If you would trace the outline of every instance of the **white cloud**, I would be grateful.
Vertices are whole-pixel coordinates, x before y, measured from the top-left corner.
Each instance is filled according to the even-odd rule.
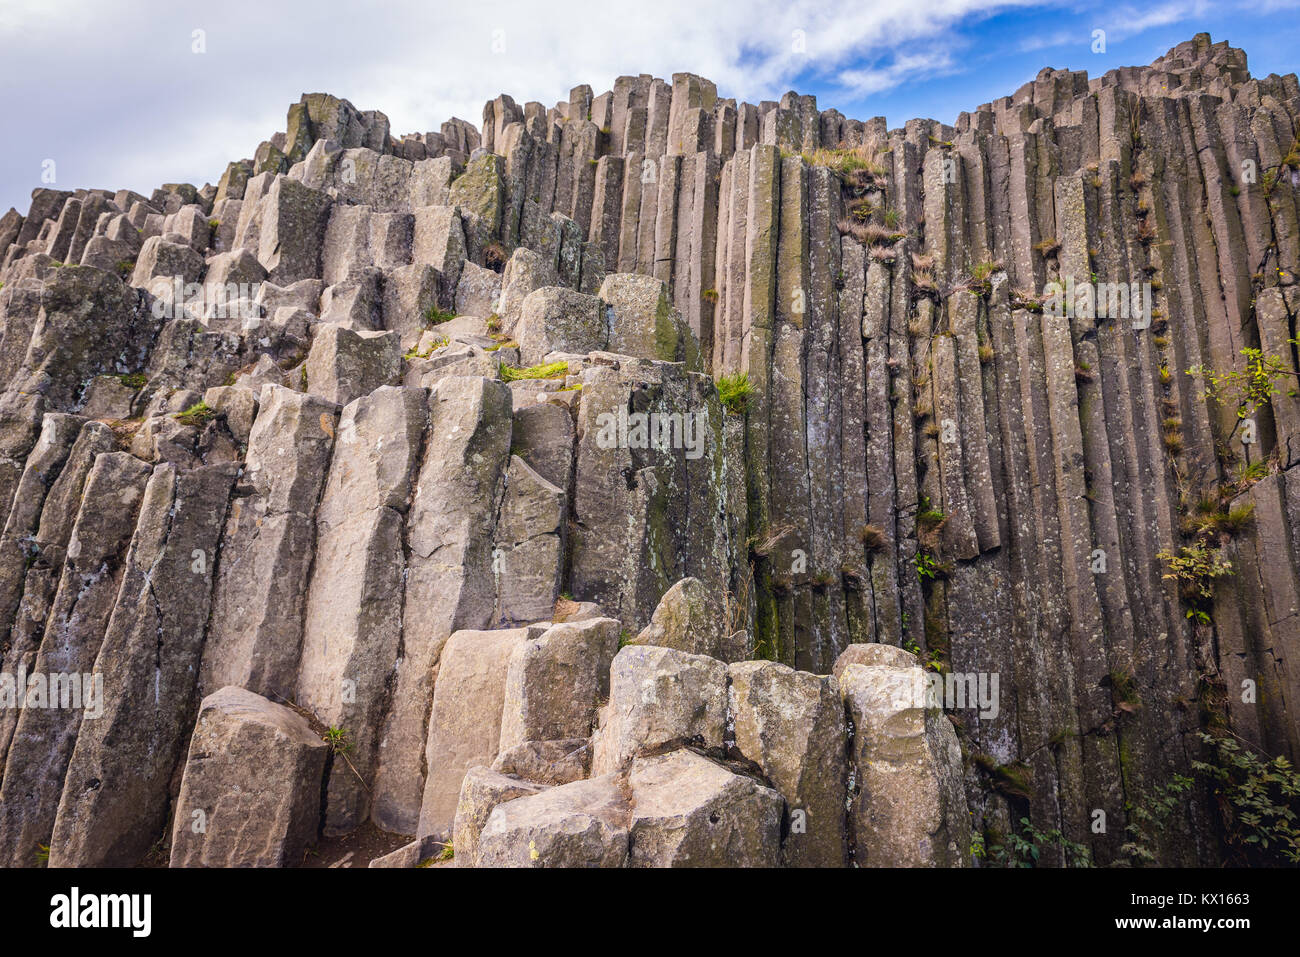
[[[60,186],[126,186],[145,191],[166,180],[215,181],[228,160],[251,155],[258,142],[284,126],[285,109],[304,92],[327,91],[388,114],[396,133],[433,130],[453,114],[478,124],[484,102],[501,92],[551,105],[584,82],[600,93],[622,74],[691,71],[715,80],[722,95],[750,100],[773,99],[790,89],[842,91],[846,103],[913,81],[972,68],[960,31],[996,12],[1027,6],[1059,6],[1052,0],[664,0],[633,2],[625,0],[497,0],[493,3],[403,0],[388,3],[226,0],[219,5],[153,0],[111,5],[93,0],[0,0],[0,77],[10,130],[21,130],[0,153],[0,211],[12,203],[24,209],[45,157],[59,160]],[[1172,20],[1200,3],[1168,2],[1153,10],[1130,8],[1110,28],[1129,32]],[[195,56],[190,50],[193,29],[206,30],[207,53]],[[796,29],[806,37],[806,53],[791,48]],[[504,39],[504,53],[493,52],[493,36]]]
[[[215,181],[227,160],[251,155],[258,142],[284,126],[285,109],[303,92],[328,91],[389,115],[396,133],[435,129],[453,114],[478,124],[483,103],[500,92],[552,105],[577,84],[588,83],[598,92],[609,89],[617,75],[646,72],[668,79],[675,70],[695,72],[716,81],[721,93],[756,102],[808,84],[809,77],[861,96],[949,66],[950,29],[965,19],[1034,0],[882,0],[763,0],[620,2],[501,0],[491,3],[405,1],[381,4],[236,0],[188,8],[171,0],[143,0],[124,6],[76,0],[5,0],[0,13],[0,88],[6,89],[7,123],[26,132],[0,156],[0,200],[26,208],[26,194],[38,184],[41,159],[58,159],[61,185],[149,188],[165,180]],[[207,53],[191,53],[192,30],[205,30]],[[791,48],[795,30],[805,31],[806,53]],[[504,53],[493,52],[494,37],[504,40]]]

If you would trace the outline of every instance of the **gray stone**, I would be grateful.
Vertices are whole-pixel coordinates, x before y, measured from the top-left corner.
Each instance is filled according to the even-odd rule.
[[[457,867],[473,867],[477,865],[479,837],[491,814],[497,806],[516,799],[541,793],[547,786],[521,780],[478,765],[469,769],[465,775],[461,788],[455,813],[452,841]]]
[[[854,731],[852,750],[857,788],[850,814],[856,864],[860,867],[907,867],[965,866],[970,846],[970,826],[962,782],[961,750],[953,726],[940,709],[926,707],[927,680],[922,668],[850,664],[842,671],[841,688]]]
[[[845,810],[848,772],[848,739],[843,703],[835,678],[800,672],[775,662],[747,661],[728,667],[730,711],[736,750],[759,768],[770,783],[785,799],[791,821],[782,859],[787,865],[799,867],[842,867],[847,861]]]
[[[356,332],[342,326],[325,324],[317,330],[305,367],[308,391],[340,405],[344,405],[383,386],[395,383],[401,377],[402,353],[399,337],[396,332],[364,331]]]
[[[202,700],[177,801],[171,848],[170,867],[280,867],[298,864],[314,836],[320,813],[320,785],[328,748],[299,714],[245,689],[227,686]]]
[[[620,625],[615,619],[599,618],[586,621],[553,625],[540,636],[521,643],[512,651],[506,679],[499,749],[504,752],[530,741],[589,737],[595,721],[598,704],[608,696],[610,667],[618,648]]]
[[[774,867],[780,864],[780,839],[783,802],[781,795],[749,778],[732,773],[715,762],[687,749],[664,755],[634,760],[627,780],[632,796],[629,867]]]
[[[726,665],[714,659],[671,649],[647,646],[627,646],[618,652],[610,669],[610,698],[593,749],[593,774],[601,775],[620,770],[638,755],[691,744],[710,750],[722,747],[727,714]]]
[[[483,867],[623,867],[628,859],[628,798],[618,776],[610,775],[571,783],[495,806],[479,836],[477,865]]]

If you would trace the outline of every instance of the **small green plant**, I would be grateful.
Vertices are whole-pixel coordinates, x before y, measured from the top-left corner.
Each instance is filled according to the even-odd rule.
[[[426,327],[440,324],[456,318],[456,313],[453,311],[445,311],[441,309],[435,304],[430,304],[425,310],[423,314]]]
[[[1237,490],[1243,490],[1267,477],[1270,471],[1268,462],[1261,460],[1250,463],[1238,463],[1234,472],[1234,485]]]
[[[1156,843],[1156,837],[1164,828],[1176,809],[1186,802],[1184,796],[1191,788],[1194,782],[1191,777],[1175,774],[1170,782],[1161,785],[1145,795],[1140,803],[1132,803],[1127,806],[1128,818],[1125,829],[1129,839],[1120,847],[1120,852],[1136,864],[1154,864],[1157,858],[1151,847]]]
[[[447,346],[450,341],[448,337],[443,336],[431,341],[427,347],[422,352],[416,346],[404,353],[403,358],[408,361],[427,358],[431,353],[437,349]]]
[[[1181,597],[1189,606],[1186,618],[1200,622],[1208,622],[1208,610],[1213,598],[1213,581],[1233,573],[1232,563],[1223,559],[1220,550],[1199,541],[1189,545],[1181,546],[1177,554],[1166,548],[1157,554],[1157,558],[1164,562],[1168,570],[1161,578],[1176,581]]]
[[[984,261],[973,266],[965,283],[967,289],[979,295],[989,295],[992,290],[991,276],[1004,268],[1002,263],[994,261]]]
[[[622,648],[632,644],[636,637],[630,629],[625,628],[620,631],[619,644],[619,648]]]
[[[35,854],[35,858],[38,865],[48,866],[50,854],[50,847],[46,844],[38,844]]]
[[[1021,868],[1030,868],[1038,865],[1043,847],[1059,847],[1068,866],[1079,868],[1092,867],[1091,854],[1087,846],[1068,840],[1058,828],[1047,831],[1042,831],[1034,827],[1027,818],[1021,817],[1019,832],[1013,830],[1006,842],[990,846],[987,853],[990,860],[1008,867]]]
[[[1239,420],[1251,417],[1261,405],[1267,404],[1275,396],[1280,394],[1277,385],[1285,377],[1296,377],[1297,373],[1291,370],[1280,356],[1264,354],[1259,348],[1244,348],[1240,353],[1245,359],[1245,370],[1220,372],[1202,364],[1188,368],[1187,375],[1206,380],[1204,397],[1224,406],[1236,405],[1236,413]],[[1300,340],[1290,339],[1291,345],[1300,345]],[[1296,390],[1290,389],[1287,394],[1294,395]]]
[[[866,146],[850,149],[839,149],[821,148],[799,154],[811,166],[823,166],[829,168],[849,184],[861,188],[877,185],[887,174],[886,169],[870,158],[872,153]]]
[[[987,775],[993,790],[1008,798],[1028,801],[1034,795],[1028,766],[1022,762],[1015,762],[1008,764],[999,764],[991,755],[979,753],[973,756],[973,763]]]
[[[736,414],[744,414],[753,391],[746,372],[741,372],[731,375],[721,376],[716,382],[721,403],[727,411]]]
[[[1138,710],[1141,706],[1141,699],[1137,690],[1135,678],[1132,672],[1128,670],[1114,669],[1109,672],[1109,680],[1113,698],[1119,711],[1132,712]]]
[[[1192,770],[1208,782],[1223,820],[1227,843],[1238,864],[1251,865],[1300,864],[1300,775],[1283,755],[1266,760],[1243,748],[1231,737],[1200,733],[1211,761],[1193,761]]]
[[[174,415],[178,422],[186,426],[201,427],[217,413],[205,401],[201,400],[183,411]]]
[[[910,560],[916,571],[919,579],[924,581],[937,579],[941,570],[940,565],[933,556],[925,552],[919,552]]]
[[[924,532],[932,532],[942,527],[947,517],[943,511],[932,507],[928,497],[922,497],[921,508],[917,516],[918,527]]]
[[[121,384],[127,387],[137,390],[143,387],[147,382],[147,377],[142,373],[131,373],[127,374],[121,374],[116,377]]]
[[[443,846],[441,850],[435,859],[436,861],[441,862],[450,861],[454,859],[454,848],[452,842],[446,842]]]
[[[541,364],[525,368],[520,368],[502,364],[501,369],[502,378],[505,382],[536,379],[549,379],[561,377],[568,373],[568,363],[564,359],[548,364]]]
[[[701,294],[704,299],[712,303],[717,303],[719,299],[719,295],[716,289],[704,289]]]
[[[335,726],[331,726],[321,733],[322,740],[326,743],[332,753],[339,754],[344,754],[350,749],[349,734],[346,729]]]
[[[1060,250],[1062,244],[1054,237],[1044,239],[1032,247],[1042,258],[1052,258],[1056,257]]]

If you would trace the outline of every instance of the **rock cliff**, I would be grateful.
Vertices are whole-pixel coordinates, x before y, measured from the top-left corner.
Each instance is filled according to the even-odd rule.
[[[290,106],[285,128],[202,189],[34,191],[30,211],[0,219],[0,863],[8,865],[300,865],[309,847],[376,828],[410,841],[374,866],[411,865],[452,853],[459,866],[956,866],[1013,861],[1011,834],[1031,835],[1045,864],[1221,864],[1234,840],[1197,765],[1224,731],[1267,756],[1300,756],[1300,411],[1295,382],[1300,256],[1300,90],[1295,76],[1251,78],[1244,53],[1201,34],[1151,64],[1098,76],[1047,69],[1012,95],[943,123],[855,121],[795,93],[757,105],[725,99],[701,76],[623,77],[601,95],[582,85],[553,108],[497,96],[472,123],[396,138],[383,114],[319,93]]]

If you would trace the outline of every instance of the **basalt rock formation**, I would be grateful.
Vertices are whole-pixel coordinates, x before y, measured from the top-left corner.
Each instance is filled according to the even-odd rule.
[[[410,866],[447,853],[461,866],[957,866],[989,861],[1025,818],[1043,835],[1040,864],[1222,863],[1230,839],[1203,779],[1146,834],[1140,810],[1207,755],[1200,731],[1226,729],[1262,753],[1300,758],[1300,409],[1294,390],[1300,259],[1300,90],[1295,76],[1251,78],[1242,52],[1199,35],[1150,65],[1089,77],[1055,69],[955,123],[855,121],[795,93],[756,105],[724,99],[698,75],[622,77],[600,96],[584,85],[553,108],[501,96],[485,105],[481,128],[454,118],[437,132],[393,137],[386,116],[319,93],[290,106],[286,127],[204,189],[173,183],[152,192],[36,189],[29,213],[0,217],[0,656],[0,863],[298,865],[312,844],[377,828],[409,842],[373,865]]]

